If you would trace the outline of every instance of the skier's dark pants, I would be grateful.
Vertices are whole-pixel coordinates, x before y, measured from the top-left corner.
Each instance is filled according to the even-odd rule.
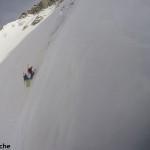
[[[30,79],[26,76],[24,76],[24,81],[28,80]]]
[[[31,74],[30,80],[31,79],[33,79],[34,73],[33,71]]]

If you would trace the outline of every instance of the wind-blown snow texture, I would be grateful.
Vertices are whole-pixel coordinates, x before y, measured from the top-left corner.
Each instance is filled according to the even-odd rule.
[[[6,116],[1,125],[1,129],[9,129],[0,132],[14,144],[15,149],[20,150],[111,150],[138,150],[150,148],[150,134],[149,130],[150,126],[149,110],[150,102],[150,78],[149,67],[150,63],[149,59],[150,55],[149,33],[147,33],[144,27],[148,27],[147,21],[150,5],[148,1],[142,1],[130,0],[119,2],[116,0],[76,0],[73,6],[70,0],[65,0],[53,13],[25,38],[5,61],[1,64],[0,69],[1,85],[0,98],[4,104],[0,110],[1,117]],[[31,87],[27,90],[24,86],[21,79],[21,73],[22,69],[27,63],[35,65],[39,68]],[[14,123],[13,129],[17,128],[12,136],[12,130],[10,117]],[[125,15],[124,11],[131,12],[132,16]],[[140,17],[136,12],[137,10],[142,12]],[[9,139],[6,133],[10,133]],[[115,8],[122,8],[123,6],[124,10]],[[135,20],[138,25],[135,24]]]

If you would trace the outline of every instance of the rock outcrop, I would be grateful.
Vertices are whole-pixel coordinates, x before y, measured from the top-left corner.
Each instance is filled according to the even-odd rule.
[[[42,16],[37,16],[33,22],[32,21],[32,25],[35,25],[40,22],[43,18]]]
[[[47,7],[52,5],[56,2],[58,1],[60,3],[64,0],[41,0],[38,4],[34,5],[31,9],[27,10],[27,12],[23,12],[19,17],[19,19],[25,18],[28,14],[37,14],[38,13],[43,9],[47,8]]]

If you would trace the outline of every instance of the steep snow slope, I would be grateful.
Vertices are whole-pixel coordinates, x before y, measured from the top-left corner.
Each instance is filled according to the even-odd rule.
[[[137,28],[136,35],[129,32],[131,26],[127,26],[122,23],[121,9],[117,9],[118,0],[110,1],[112,0],[78,0],[75,8],[57,34],[57,38],[49,46],[43,63],[36,79],[29,97],[28,103],[25,108],[19,125],[20,129],[18,140],[19,149],[24,150],[103,150],[126,150],[149,149],[150,145],[149,123],[150,123],[149,113],[150,97],[149,93],[150,89],[150,75],[148,70],[150,53],[149,50],[150,44],[141,40],[141,34],[137,31],[141,28]],[[133,19],[137,17],[134,9],[130,9],[136,4],[136,8],[142,12],[141,6],[145,6],[150,7],[146,2],[131,0],[133,2],[127,1],[123,3],[127,12],[130,10],[133,14]],[[140,22],[143,18],[139,16],[139,23],[147,25],[146,22]],[[147,36],[142,35],[145,39]]]
[[[23,81],[23,71],[26,71],[27,65],[28,64],[32,65],[37,68],[37,72],[39,71],[39,67],[42,63],[43,59],[51,40],[53,39],[56,32],[63,21],[70,5],[68,1],[66,4],[66,8],[63,7],[63,4],[59,5],[55,10],[55,5],[41,12],[37,15],[43,16],[45,18],[38,24],[34,26],[29,25],[34,20],[36,16],[29,16],[26,18],[21,20],[17,20],[5,26],[3,30],[0,33],[1,48],[0,49],[0,62],[1,60],[0,69],[0,100],[0,118],[1,122],[0,127],[0,133],[1,141],[6,143],[11,144],[12,148],[15,148],[14,140],[14,133],[16,133],[18,119],[21,114],[23,109],[28,101],[28,97],[30,94],[32,87],[26,88]],[[28,28],[22,31],[23,25],[28,25]],[[63,15],[61,14],[63,10]],[[34,84],[34,81],[31,83]],[[20,22],[22,23],[20,26]]]

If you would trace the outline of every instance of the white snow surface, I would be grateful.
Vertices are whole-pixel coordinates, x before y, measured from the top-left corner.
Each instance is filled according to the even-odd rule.
[[[0,98],[1,102],[0,109],[0,121],[1,119],[0,132],[1,140],[10,143],[13,149],[18,150],[120,150],[138,150],[150,148],[150,134],[149,130],[150,126],[149,110],[150,102],[150,73],[149,68],[150,62],[149,60],[150,56],[149,45],[150,36],[143,27],[148,27],[147,20],[142,16],[148,15],[150,4],[146,1],[128,0],[120,2],[117,0],[64,0],[59,6],[45,10],[46,16],[41,23],[35,26],[30,26],[23,31],[18,24],[20,20],[8,24],[0,34],[2,42],[0,73]],[[33,65],[37,70],[36,75],[32,82],[31,87],[26,88],[22,78],[22,73],[26,68],[27,64]],[[34,18],[29,16],[24,22],[29,22]],[[126,15],[125,11],[132,12],[132,16]],[[134,18],[139,25],[134,27]],[[139,9],[142,14],[137,17]],[[116,8],[124,8],[123,10]]]

